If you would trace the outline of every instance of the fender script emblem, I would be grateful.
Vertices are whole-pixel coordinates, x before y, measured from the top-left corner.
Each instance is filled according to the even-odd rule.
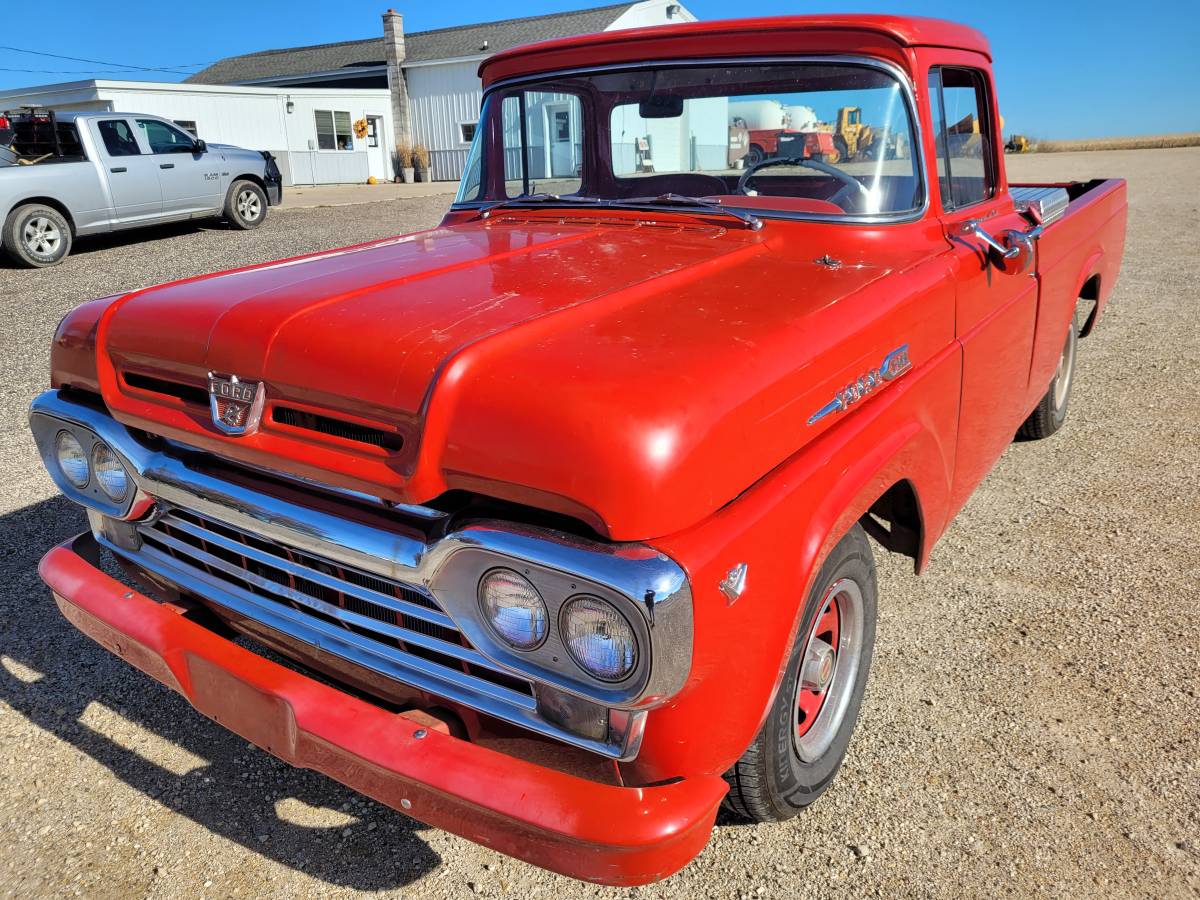
[[[912,367],[908,354],[908,344],[889,352],[877,368],[872,369],[839,391],[833,399],[814,413],[808,420],[808,425],[812,425],[821,419],[835,412],[844,410],[883,385],[901,376]]]

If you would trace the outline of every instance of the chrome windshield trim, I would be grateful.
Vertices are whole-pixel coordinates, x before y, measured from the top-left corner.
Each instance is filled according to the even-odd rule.
[[[147,504],[130,510],[124,519],[144,517],[151,502],[176,507],[302,551],[413,587],[435,597],[447,615],[491,667],[613,709],[641,710],[664,702],[682,688],[691,667],[693,624],[691,586],[683,569],[666,555],[641,544],[604,544],[545,529],[494,521],[475,522],[428,543],[418,531],[385,530],[276,497],[190,467],[183,458],[145,445],[105,411],[64,398],[58,391],[49,391],[34,399],[29,420],[35,435],[55,434],[64,421],[89,430],[119,454]],[[463,589],[481,553],[494,555],[500,564],[525,563],[565,580],[583,582],[579,590],[595,589],[637,621],[639,631],[649,643],[649,664],[625,685],[606,684],[572,669],[560,660],[519,653],[500,643],[480,619],[474,583]],[[63,491],[78,503],[95,507],[89,496]]]
[[[495,82],[483,92],[483,103],[492,92],[530,83],[535,83],[560,77],[651,68],[690,68],[712,65],[745,65],[787,63],[829,63],[865,66],[883,71],[894,77],[901,87],[913,132],[914,159],[921,186],[922,201],[917,209],[897,213],[849,216],[743,207],[731,205],[727,208],[754,215],[759,218],[854,225],[871,224],[900,224],[921,220],[930,209],[930,189],[924,151],[923,131],[916,101],[916,89],[907,71],[891,62],[873,57],[848,54],[844,55],[799,55],[691,58],[664,60],[651,60],[587,67],[570,67],[514,77]],[[456,201],[451,206],[451,210],[475,210],[497,201]],[[481,128],[477,130],[477,140],[483,140],[486,130]]]

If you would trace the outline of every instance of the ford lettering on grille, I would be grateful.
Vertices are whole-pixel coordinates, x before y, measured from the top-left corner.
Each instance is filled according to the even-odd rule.
[[[260,421],[265,395],[262,382],[247,382],[239,380],[235,374],[225,377],[210,372],[208,376],[211,414],[215,426],[224,433],[232,435],[241,435],[255,432]]]

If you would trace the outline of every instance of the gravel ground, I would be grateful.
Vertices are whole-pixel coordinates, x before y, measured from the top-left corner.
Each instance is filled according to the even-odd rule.
[[[1193,227],[1200,195],[1200,148],[1010,158],[1012,177],[1029,180],[1125,176],[1132,186],[1129,239],[1122,280],[1099,330],[1083,344],[1068,427],[1051,441],[1013,445],[945,536],[921,580],[898,558],[880,559],[882,600],[876,661],[858,732],[836,787],[810,811],[785,826],[746,826],[722,819],[700,859],[666,882],[628,893],[579,885],[418,824],[313,773],[293,770],[193,713],[186,703],[81,637],[60,618],[34,571],[42,550],[82,528],[82,515],[56,495],[36,458],[24,421],[26,404],[45,385],[49,339],[57,319],[81,300],[170,278],[383,236],[435,222],[446,198],[274,213],[262,230],[246,235],[215,227],[178,227],[82,243],[78,254],[55,270],[31,272],[0,268],[4,305],[1,467],[14,485],[0,500],[0,775],[0,884],[8,895],[343,896],[365,890],[412,896],[610,897],[1045,896],[1194,896],[1200,893],[1198,553],[1192,536],[1200,519],[1200,321],[1195,308],[1200,246]]]

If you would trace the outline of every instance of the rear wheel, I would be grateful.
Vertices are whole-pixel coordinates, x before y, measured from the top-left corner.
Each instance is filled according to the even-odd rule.
[[[762,147],[756,144],[752,144],[749,149],[746,156],[746,167],[748,168],[763,162],[767,157],[765,152]]]
[[[730,786],[725,804],[739,815],[755,821],[781,821],[792,817],[827,790],[845,757],[865,689],[874,645],[877,596],[875,570],[869,542],[861,527],[856,525],[830,553],[810,594],[783,680],[763,728],[749,749],[725,776]]]
[[[1018,431],[1017,437],[1026,440],[1036,440],[1046,438],[1058,431],[1064,424],[1067,414],[1075,367],[1078,341],[1078,323],[1073,319],[1071,323],[1055,373],[1045,394]]]
[[[226,202],[225,211],[225,218],[238,229],[247,230],[259,227],[267,217],[268,205],[266,194],[261,187],[251,181],[239,180],[230,187]]]
[[[41,204],[27,204],[12,211],[4,223],[2,241],[4,248],[12,259],[20,265],[27,267],[48,267],[56,264],[68,255],[72,244],[71,228],[65,217],[57,210]]]

